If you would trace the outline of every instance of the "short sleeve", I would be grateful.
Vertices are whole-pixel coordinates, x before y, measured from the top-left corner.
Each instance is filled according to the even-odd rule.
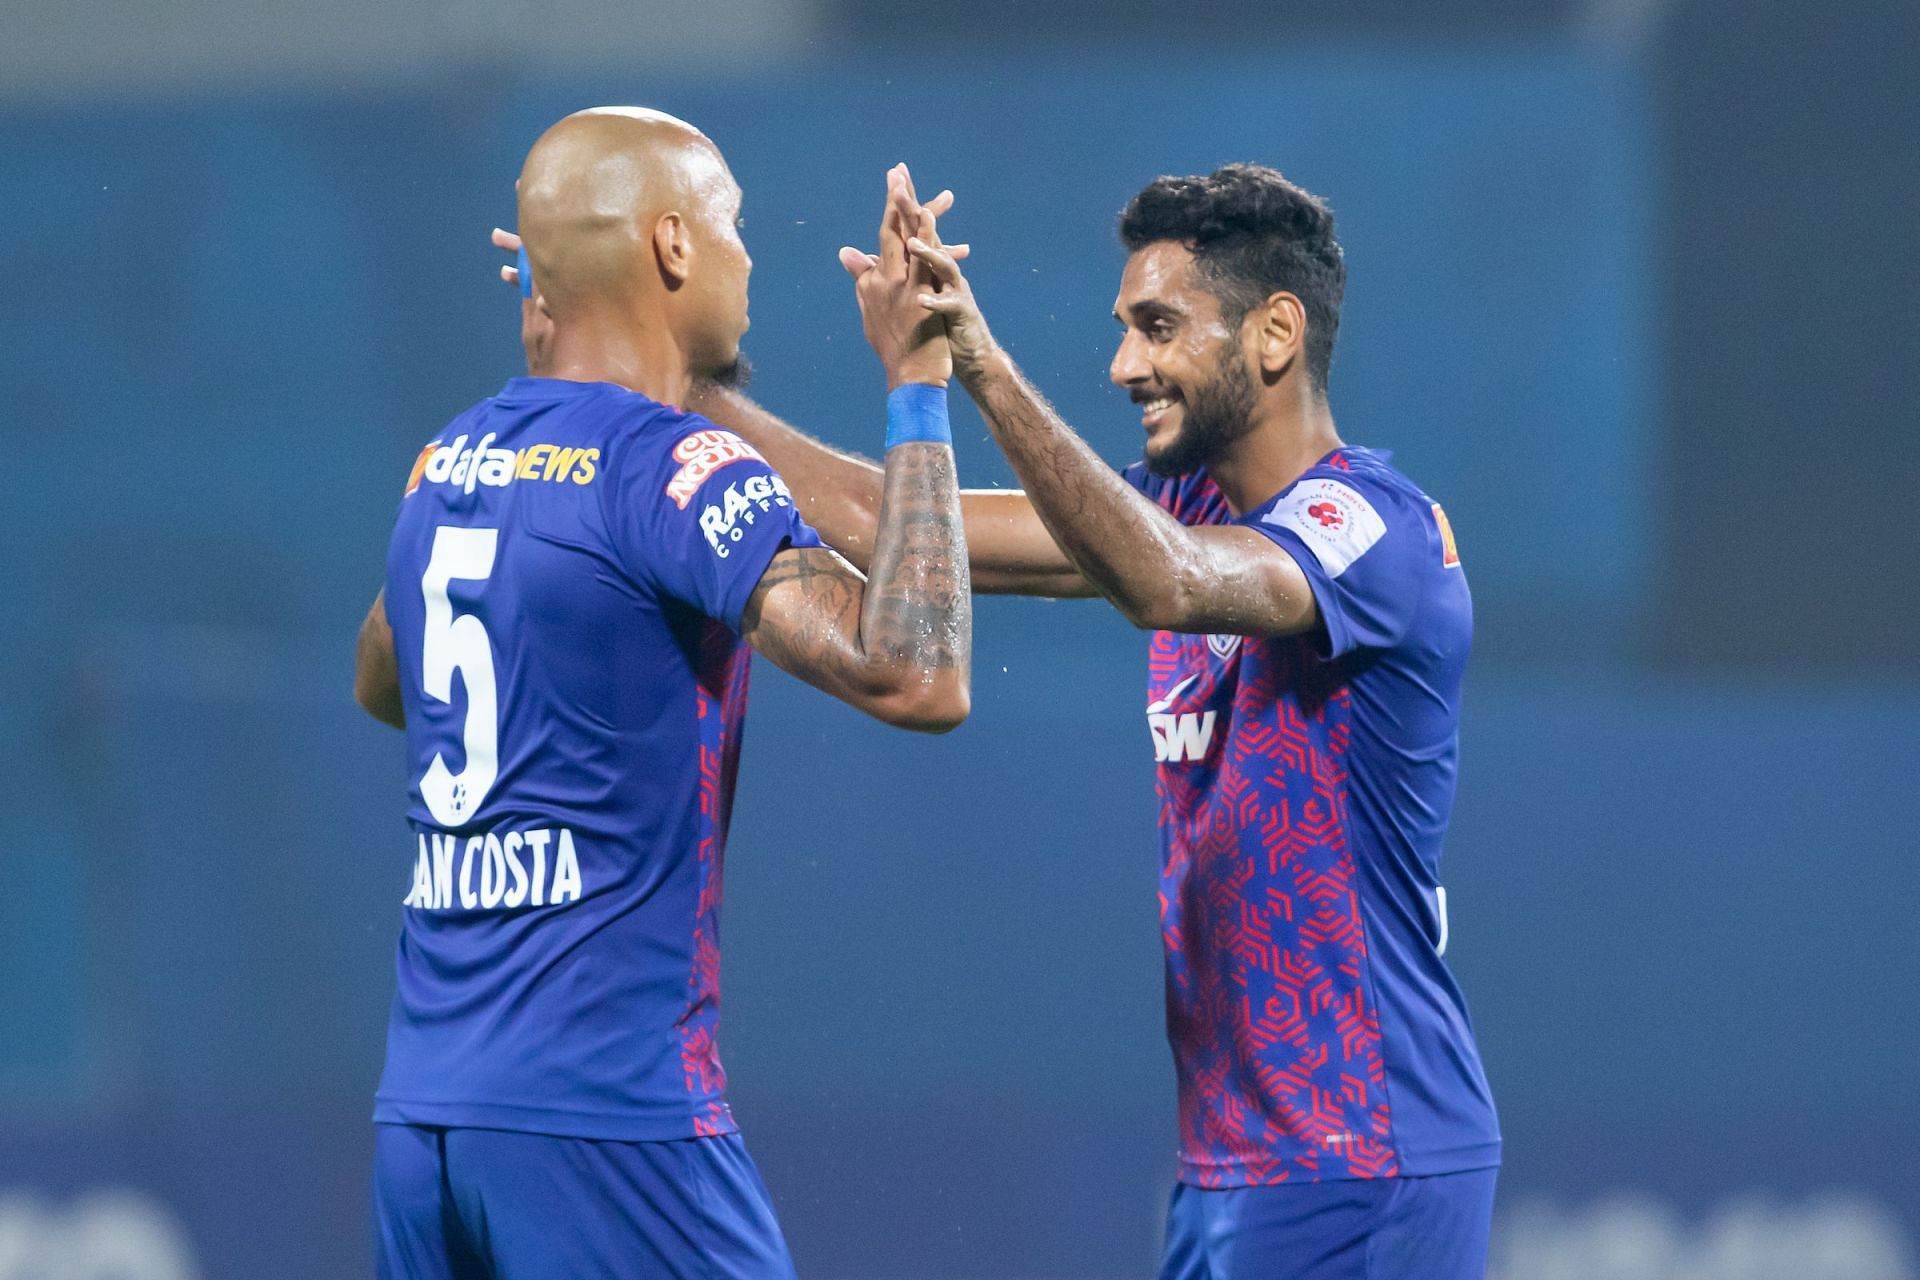
[[[1443,568],[1431,528],[1430,506],[1414,495],[1354,470],[1332,474],[1310,473],[1265,506],[1238,522],[1258,530],[1293,555],[1311,584],[1326,636],[1326,657],[1335,658],[1357,650],[1392,648],[1408,634],[1424,600],[1430,576]]]
[[[1160,488],[1164,487],[1164,482],[1151,474],[1142,461],[1136,461],[1121,468],[1120,474],[1130,485],[1148,497],[1157,501]]]
[[[662,441],[657,435],[646,443],[653,448],[633,458],[618,478],[610,525],[628,571],[655,584],[661,591],[738,630],[745,605],[775,555],[784,548],[821,546],[821,538],[799,515],[788,486],[750,443],[696,415],[682,415]]]
[[[1224,497],[1204,469],[1175,477],[1162,477],[1151,472],[1143,461],[1137,461],[1121,469],[1122,478],[1149,500],[1187,524],[1224,523],[1230,516]]]

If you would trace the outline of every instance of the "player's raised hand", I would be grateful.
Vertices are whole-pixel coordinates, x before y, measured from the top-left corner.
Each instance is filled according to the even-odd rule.
[[[966,244],[944,245],[938,235],[937,220],[953,207],[954,194],[946,189],[923,206],[918,202],[910,174],[902,164],[900,182],[890,187],[899,225],[908,228],[908,251],[915,261],[912,278],[926,289],[922,301],[938,314],[946,325],[955,368],[964,377],[979,367],[993,347],[992,337],[957,263],[967,257],[971,249]]]
[[[899,214],[899,225],[906,227],[908,236],[917,235],[929,243],[944,249],[957,261],[964,260],[971,252],[967,244],[943,245],[938,233],[937,220],[951,210],[955,202],[954,192],[945,189],[923,205],[919,202],[909,169],[903,163],[900,167],[902,182],[892,190]],[[937,289],[938,283],[923,265],[916,264],[917,278],[927,287]]]
[[[946,330],[953,367],[964,381],[982,368],[994,349],[994,340],[969,284],[957,263],[960,256],[938,243],[937,237],[916,232],[907,239],[908,252],[932,279],[936,287],[920,292],[915,301],[941,318]],[[925,217],[921,225],[931,224],[931,217]]]
[[[542,366],[553,332],[553,322],[542,298],[536,293],[530,296],[523,291],[521,301],[521,339],[531,370]],[[490,239],[495,246],[517,258],[522,248],[522,239],[516,234],[497,227],[492,230]],[[499,269],[502,281],[517,288],[520,284],[520,272],[517,265],[504,265]]]
[[[886,369],[890,388],[912,381],[945,385],[953,373],[943,321],[916,300],[927,291],[927,281],[907,248],[908,239],[917,232],[917,225],[906,220],[906,203],[899,195],[909,181],[904,165],[897,165],[887,174],[887,194],[879,229],[878,254],[867,254],[847,246],[840,251],[840,262],[854,280],[866,337]]]
[[[522,240],[517,234],[495,226],[490,235],[491,243],[516,259],[516,263],[501,266],[499,272],[501,280],[509,285],[518,286],[521,277],[517,265],[517,257],[522,247]]]

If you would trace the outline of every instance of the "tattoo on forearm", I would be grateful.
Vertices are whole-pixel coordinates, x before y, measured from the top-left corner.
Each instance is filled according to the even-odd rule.
[[[848,619],[857,619],[863,586],[857,571],[829,548],[815,547],[790,550],[777,556],[756,587],[743,616],[743,630],[757,649],[786,670],[812,673],[834,682],[845,681],[857,673],[859,658],[857,647],[849,642]],[[778,622],[768,625],[767,612],[787,596],[798,594],[803,607],[781,610]]]
[[[965,668],[970,661],[971,597],[966,550],[952,453],[944,444],[915,443],[897,446],[888,456],[872,569],[862,607],[861,637],[867,652],[923,668]]]
[[[865,578],[835,551],[824,547],[790,549],[777,556],[757,585],[743,617],[743,631],[758,650],[779,665],[844,698],[898,689],[904,679],[967,678],[971,651],[971,598],[965,545],[952,457],[946,446],[918,443],[899,446],[889,455],[871,577]]]

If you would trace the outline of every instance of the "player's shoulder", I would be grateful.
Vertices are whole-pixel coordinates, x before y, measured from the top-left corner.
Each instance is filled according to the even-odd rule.
[[[1444,509],[1425,489],[1392,464],[1390,452],[1354,447],[1336,451],[1330,474],[1357,477],[1362,494],[1372,492],[1388,524],[1406,524],[1410,533],[1422,533],[1425,541],[1439,550],[1439,568],[1458,571],[1460,560],[1451,525]]]
[[[763,469],[769,467],[761,453],[744,438],[697,412],[665,405],[662,412],[648,421],[644,431],[636,433],[629,441],[632,458],[630,477],[656,484],[676,506],[684,510],[712,475],[737,463],[753,462]]]
[[[1443,541],[1447,544],[1435,565],[1452,568],[1459,564],[1440,507],[1392,463],[1389,452],[1344,445],[1315,464],[1266,504],[1247,514],[1244,521],[1295,536],[1331,576],[1337,577],[1365,555],[1412,566],[1427,563],[1432,547]]]
[[[1357,446],[1342,446],[1325,457],[1301,477],[1302,482],[1312,479],[1333,481],[1392,504],[1421,505],[1428,501],[1419,485],[1392,463],[1392,452]]]
[[[440,484],[448,482],[463,450],[481,435],[476,425],[485,418],[492,403],[491,396],[468,407],[421,445],[412,463],[403,491],[403,498],[413,497],[424,484]]]
[[[1316,463],[1254,515],[1264,518],[1276,513],[1309,514],[1324,527],[1356,522],[1362,526],[1378,523],[1384,531],[1412,518],[1418,524],[1433,504],[1417,484],[1392,464],[1391,452],[1344,445]]]
[[[658,441],[673,431],[675,422],[683,414],[675,407],[613,383],[579,384],[567,394],[558,398],[549,410],[558,409],[568,432],[584,439],[590,437],[608,451],[631,452],[643,456],[657,450]]]

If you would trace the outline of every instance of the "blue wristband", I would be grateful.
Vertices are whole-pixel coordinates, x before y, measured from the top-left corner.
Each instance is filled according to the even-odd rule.
[[[888,397],[888,414],[885,448],[890,451],[896,445],[912,442],[951,444],[947,389],[943,386],[921,383],[905,383],[893,390]]]
[[[517,260],[518,280],[521,296],[530,299],[533,295],[533,284],[529,257],[523,243],[518,252]]]

